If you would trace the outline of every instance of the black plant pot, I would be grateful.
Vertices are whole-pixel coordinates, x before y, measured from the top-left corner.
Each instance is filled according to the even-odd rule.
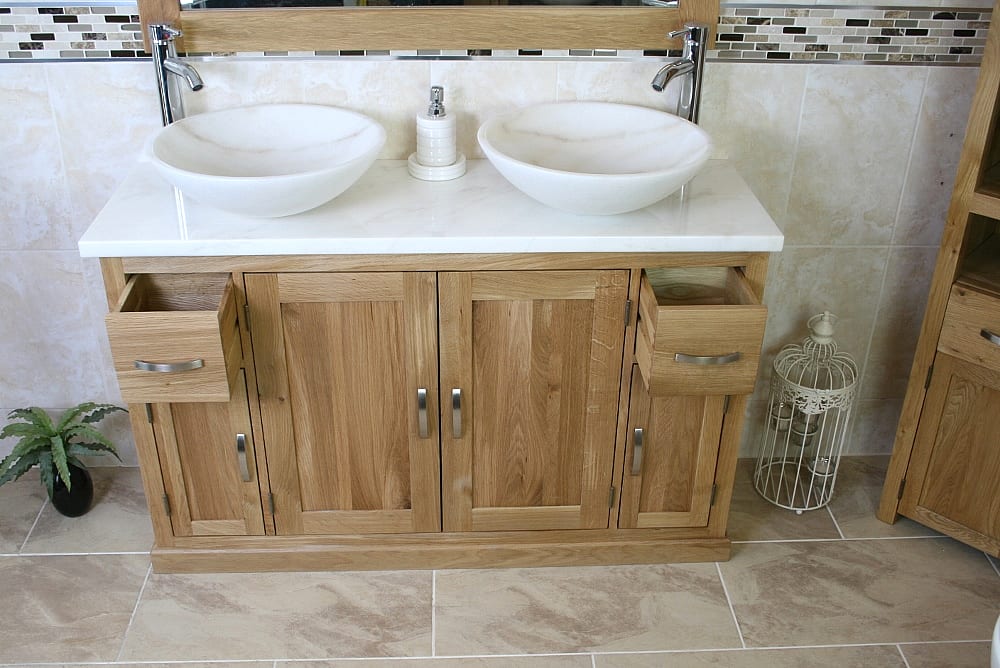
[[[58,512],[67,517],[78,517],[88,512],[92,504],[94,492],[92,479],[88,471],[72,464],[68,464],[71,485],[69,490],[57,474],[55,480],[51,497],[51,502]]]

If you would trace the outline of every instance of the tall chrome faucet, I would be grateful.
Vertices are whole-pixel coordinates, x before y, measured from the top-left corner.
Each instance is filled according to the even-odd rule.
[[[677,115],[697,124],[699,112],[702,80],[709,27],[702,23],[686,22],[684,28],[668,33],[671,39],[684,36],[683,54],[680,59],[667,64],[656,73],[651,84],[654,90],[662,92],[675,77],[683,77],[683,87],[678,101]]]
[[[149,27],[149,38],[156,72],[162,120],[164,126],[184,117],[184,112],[181,94],[176,82],[178,78],[183,78],[192,91],[199,91],[203,86],[202,79],[195,68],[184,62],[177,56],[175,40],[182,35],[181,31],[167,25],[152,23]]]

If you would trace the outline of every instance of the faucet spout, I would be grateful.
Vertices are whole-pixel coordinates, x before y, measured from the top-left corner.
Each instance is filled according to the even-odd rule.
[[[203,88],[204,84],[197,70],[192,66],[175,57],[168,57],[163,60],[163,68],[167,71],[181,77],[185,80],[192,91],[197,91]]]
[[[689,59],[681,59],[668,64],[661,68],[654,77],[651,83],[653,89],[658,92],[662,92],[673,79],[678,76],[687,75],[693,72],[695,68],[695,63]]]

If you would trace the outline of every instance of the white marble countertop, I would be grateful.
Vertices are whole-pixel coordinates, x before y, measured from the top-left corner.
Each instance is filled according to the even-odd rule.
[[[379,161],[350,189],[329,203],[311,211],[283,218],[255,219],[219,211],[189,199],[161,179],[149,162],[139,162],[78,242],[81,256],[97,257],[360,254],[607,252],[674,252],[779,251],[783,246],[783,234],[732,166],[722,160],[713,160],[679,192],[643,210],[615,216],[583,216],[561,212],[534,201],[510,185],[486,160],[469,161],[467,175],[453,181],[425,182],[409,177],[405,161]]]

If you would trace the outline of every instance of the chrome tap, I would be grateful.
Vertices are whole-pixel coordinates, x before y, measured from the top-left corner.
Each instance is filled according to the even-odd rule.
[[[151,48],[157,79],[163,125],[168,125],[174,121],[184,117],[184,112],[181,94],[176,82],[178,77],[183,78],[192,91],[197,91],[204,87],[203,81],[195,68],[181,60],[177,55],[174,41],[182,35],[181,31],[168,25],[158,24],[151,24],[148,29]]]
[[[675,77],[683,76],[683,87],[678,101],[677,115],[695,123],[698,121],[701,91],[701,84],[704,68],[706,42],[709,34],[707,25],[692,22],[685,24],[684,28],[669,33],[670,39],[684,36],[684,44],[681,58],[662,67],[656,74],[651,83],[653,89],[661,93]]]

